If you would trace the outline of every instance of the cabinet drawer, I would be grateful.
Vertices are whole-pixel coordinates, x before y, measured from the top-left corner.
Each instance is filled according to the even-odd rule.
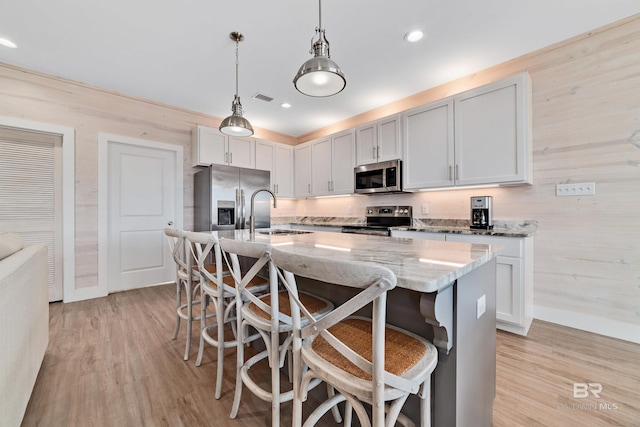
[[[523,256],[522,251],[523,238],[517,238],[497,236],[464,235],[460,234],[447,234],[446,240],[449,241],[463,242],[475,244],[481,244],[498,245],[503,247],[503,251],[499,254],[502,256],[519,257]]]

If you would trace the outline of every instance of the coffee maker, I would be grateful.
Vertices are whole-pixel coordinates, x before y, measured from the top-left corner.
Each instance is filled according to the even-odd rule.
[[[470,228],[475,229],[493,229],[492,210],[492,196],[476,196],[471,198],[471,217]]]

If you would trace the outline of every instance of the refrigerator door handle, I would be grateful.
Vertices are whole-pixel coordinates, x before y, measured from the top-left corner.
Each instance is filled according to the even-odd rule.
[[[246,222],[245,219],[245,194],[244,189],[240,189],[241,195],[241,222],[240,227],[241,229],[245,229]]]
[[[240,192],[238,188],[236,188],[236,199],[235,220],[235,228],[238,229],[240,228],[241,212],[240,196]]]

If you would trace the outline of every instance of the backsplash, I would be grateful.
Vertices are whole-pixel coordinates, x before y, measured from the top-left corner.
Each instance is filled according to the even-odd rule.
[[[470,216],[470,197],[484,195],[493,196],[493,220],[522,220],[532,216],[527,207],[526,199],[532,186],[519,186],[519,187],[485,188],[457,190],[449,190],[409,193],[374,195],[354,195],[342,197],[290,200],[278,200],[278,208],[272,210],[272,217],[333,217],[364,218],[366,206],[387,206],[404,205],[413,206],[413,218],[420,219],[443,218],[469,220]],[[423,213],[423,205],[426,205],[427,213]]]

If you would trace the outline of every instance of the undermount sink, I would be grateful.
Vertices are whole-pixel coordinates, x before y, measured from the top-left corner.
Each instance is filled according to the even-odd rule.
[[[288,235],[305,234],[314,233],[311,231],[294,230],[286,229],[268,229],[264,230],[256,230],[257,233],[268,235]]]

